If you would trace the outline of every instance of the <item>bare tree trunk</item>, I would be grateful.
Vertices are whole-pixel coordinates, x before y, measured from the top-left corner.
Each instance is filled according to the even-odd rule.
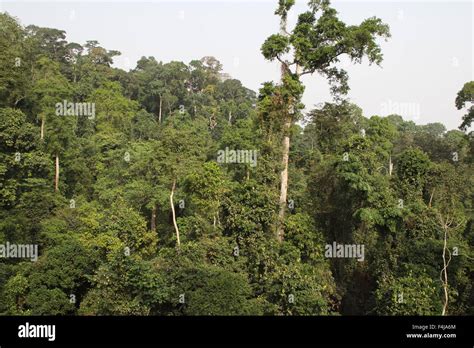
[[[393,164],[391,159],[391,155],[389,158],[389,176],[391,176],[393,171]]]
[[[288,184],[288,166],[290,142],[289,133],[291,126],[291,120],[287,114],[287,110],[282,110],[284,119],[283,133],[284,135],[282,143],[282,166],[283,168],[280,175],[280,186],[279,209],[278,219],[277,224],[276,237],[279,242],[283,241],[284,231],[284,220],[286,211],[286,207]],[[287,26],[286,16],[282,16],[280,23],[280,35],[287,36],[286,26]],[[281,80],[283,80],[287,71],[285,64],[281,63]]]
[[[180,241],[179,230],[177,225],[176,218],[174,203],[173,198],[174,193],[176,184],[176,180],[174,180],[173,183],[171,192],[170,197],[170,203],[172,211],[173,222],[176,233],[177,243],[178,249],[180,246]]]
[[[44,139],[44,132],[45,120],[44,115],[41,119],[40,137],[41,141],[42,140]]]
[[[447,233],[448,227],[445,223],[443,227],[444,231],[444,239],[443,252],[442,256],[443,260],[442,278],[443,287],[444,293],[444,302],[442,311],[442,315],[445,317],[448,304],[448,280],[447,269],[450,259],[448,262],[446,261],[447,241]]]
[[[158,117],[159,119],[159,123],[161,123],[162,117],[162,97],[160,93],[159,98],[160,96],[159,109],[159,113]]]
[[[433,196],[434,198],[435,189],[433,189],[432,193],[431,193],[429,202],[429,206],[431,209],[432,204]]]
[[[60,156],[56,155],[55,162],[55,191],[57,192],[59,189],[59,157]]]
[[[19,102],[25,97],[21,96],[15,100],[14,104],[15,108]]]
[[[286,210],[287,195],[288,185],[288,164],[289,158],[290,138],[288,133],[291,125],[291,121],[287,121],[284,128],[286,133],[284,136],[282,144],[283,149],[282,162],[283,169],[280,176],[281,184],[280,188],[279,209],[278,223],[277,236],[278,241],[282,242],[284,233],[284,221]]]
[[[156,232],[156,221],[157,207],[155,204],[152,209],[151,216],[150,225],[151,231]]]
[[[232,113],[233,112],[229,111],[228,116],[228,124],[231,125],[232,117]]]

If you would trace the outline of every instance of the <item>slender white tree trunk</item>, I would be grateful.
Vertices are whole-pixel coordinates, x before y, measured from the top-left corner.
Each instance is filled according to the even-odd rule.
[[[41,118],[40,136],[40,139],[43,140],[44,138],[44,131],[45,121],[45,117],[44,114]]]
[[[393,168],[393,164],[391,159],[391,155],[389,158],[389,176],[392,176]]]
[[[432,204],[433,196],[434,198],[435,189],[436,188],[434,188],[430,196],[429,205],[428,205],[431,209]]]
[[[170,197],[170,203],[172,211],[173,222],[176,234],[178,249],[180,246],[180,238],[178,226],[176,221],[176,217],[174,204],[173,197],[175,189],[176,184],[176,180],[174,180],[173,183],[171,192]]]
[[[59,157],[60,156],[56,155],[55,162],[55,191],[58,191],[59,189]]]
[[[162,117],[162,97],[160,93],[159,98],[160,96],[159,109],[159,123],[161,123]]]
[[[151,215],[150,226],[151,230],[154,232],[156,232],[156,220],[157,208],[155,204],[152,209]]]
[[[447,269],[448,265],[446,260],[447,242],[447,234],[448,226],[445,224],[443,228],[444,230],[444,241],[442,259],[443,257],[443,266],[444,266],[442,271],[443,277],[442,281],[443,281],[444,298],[444,302],[442,311],[442,315],[445,317],[448,304],[448,280]]]

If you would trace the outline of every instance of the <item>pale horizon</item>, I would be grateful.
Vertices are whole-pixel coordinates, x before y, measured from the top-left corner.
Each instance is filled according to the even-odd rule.
[[[19,19],[23,26],[34,25],[65,30],[67,41],[83,44],[88,40],[97,40],[105,49],[121,51],[122,55],[114,58],[114,66],[129,71],[142,56],[154,56],[159,62],[182,61],[186,63],[204,56],[215,56],[223,65],[223,71],[241,81],[243,85],[257,92],[263,82],[279,79],[279,67],[277,63],[267,62],[260,53],[260,46],[268,36],[278,31],[278,18],[273,14],[277,1],[158,1],[140,2],[118,1],[88,1],[79,3],[64,1],[0,1],[0,9]],[[447,130],[457,129],[466,110],[456,110],[454,103],[456,94],[466,82],[473,80],[473,4],[468,1],[451,2],[438,1],[396,2],[379,0],[375,1],[332,1],[333,5],[348,24],[355,24],[371,16],[379,17],[390,26],[392,36],[387,42],[381,41],[384,60],[380,67],[366,64],[350,65],[343,63],[349,74],[349,100],[361,107],[366,117],[399,113],[407,120],[420,124],[439,122],[444,124]],[[321,75],[304,76],[306,88],[303,100],[307,111],[320,103],[332,101],[327,84]],[[306,5],[306,1],[299,1],[289,16],[290,26]]]

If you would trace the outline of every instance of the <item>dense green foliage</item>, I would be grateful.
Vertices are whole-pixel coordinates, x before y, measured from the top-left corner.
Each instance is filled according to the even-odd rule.
[[[0,258],[0,313],[4,315],[304,315],[375,314],[386,315],[441,314],[444,301],[442,270],[444,248],[449,252],[447,315],[474,314],[473,189],[474,137],[458,130],[447,131],[442,124],[417,125],[396,115],[364,117],[360,108],[341,99],[302,115],[305,127],[292,124],[289,170],[288,213],[285,219],[285,238],[280,242],[273,237],[277,220],[282,129],[281,109],[287,107],[286,96],[300,98],[304,88],[291,74],[280,85],[264,84],[258,96],[237,80],[223,78],[221,63],[211,56],[189,62],[160,62],[152,57],[142,57],[129,73],[111,66],[119,52],[107,50],[92,40],[83,45],[67,42],[63,31],[33,26],[23,28],[10,15],[0,13],[0,244],[39,244],[39,260]],[[353,28],[339,21],[327,1],[313,1],[313,8],[323,7],[323,19],[316,21],[313,10],[299,16],[299,27],[289,38],[274,34],[261,48],[267,58],[277,57],[291,42],[305,69],[319,72],[339,82],[339,92],[347,91],[345,72],[333,70],[325,62],[339,49],[356,61],[365,56],[378,63],[382,53],[370,43],[375,35],[388,36],[388,29],[374,17]],[[365,245],[365,260],[325,257],[325,246],[334,242]],[[226,149],[257,151],[255,167],[251,162],[218,162],[218,152]],[[56,104],[65,101],[94,104],[94,116],[58,114]],[[326,48],[309,54],[303,47],[318,43],[321,26],[334,29],[334,37],[326,38]],[[456,98],[457,107],[464,107],[472,81]]]

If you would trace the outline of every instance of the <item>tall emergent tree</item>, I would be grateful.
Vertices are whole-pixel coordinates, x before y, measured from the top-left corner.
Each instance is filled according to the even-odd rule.
[[[348,83],[348,77],[346,71],[337,67],[340,57],[346,55],[355,63],[360,63],[365,55],[371,63],[381,64],[383,56],[380,48],[376,41],[377,37],[390,38],[389,27],[378,18],[374,17],[365,20],[359,25],[347,25],[339,19],[337,11],[331,7],[329,0],[310,0],[308,4],[309,10],[299,15],[296,25],[290,33],[287,29],[287,19],[288,13],[294,4],[295,0],[279,0],[279,4],[275,14],[280,16],[280,34],[270,35],[260,49],[265,58],[271,61],[277,59],[281,65],[281,81],[279,85],[267,84],[262,90],[263,97],[272,101],[271,106],[266,102],[261,111],[265,113],[274,112],[276,108],[281,116],[278,122],[282,138],[282,167],[280,179],[279,217],[276,234],[279,241],[283,240],[288,184],[288,167],[290,143],[290,129],[297,120],[303,106],[300,101],[305,88],[300,80],[301,76],[308,74],[318,73],[326,77],[331,85],[331,91],[335,97],[346,94],[349,90]]]

